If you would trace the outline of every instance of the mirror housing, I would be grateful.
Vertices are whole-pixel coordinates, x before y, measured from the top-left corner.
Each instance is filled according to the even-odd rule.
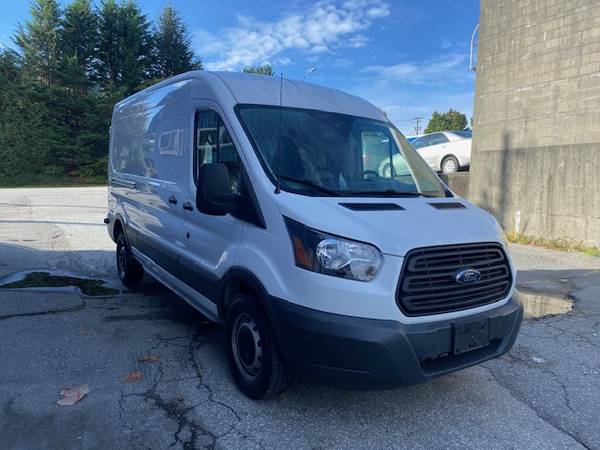
[[[211,215],[223,216],[232,211],[236,202],[236,195],[232,194],[229,173],[227,166],[222,163],[208,163],[201,166],[198,178],[198,184],[196,194],[196,207],[200,212]]]

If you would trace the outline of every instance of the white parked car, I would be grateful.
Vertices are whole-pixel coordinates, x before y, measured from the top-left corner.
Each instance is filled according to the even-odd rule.
[[[425,135],[412,142],[413,146],[433,170],[445,173],[446,174],[455,172],[470,165],[471,149],[471,131],[445,131],[443,132],[437,132]]]
[[[500,226],[489,213],[454,195],[378,108],[363,100],[339,91],[297,81],[248,74],[195,71],[173,77],[121,101],[115,106],[110,133],[108,211],[105,222],[116,245],[117,272],[124,286],[135,286],[147,271],[214,322],[224,323],[227,356],[233,379],[244,394],[255,399],[273,396],[285,388],[290,373],[344,387],[386,388],[424,381],[500,356],[512,347],[520,327],[523,309],[515,289],[516,276]]]

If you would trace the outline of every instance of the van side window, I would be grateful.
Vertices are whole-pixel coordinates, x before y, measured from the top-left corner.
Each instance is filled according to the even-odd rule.
[[[200,168],[203,164],[210,163],[223,163],[228,167],[231,183],[231,189],[232,193],[239,193],[241,177],[241,163],[236,149],[229,133],[219,115],[213,111],[199,111],[196,116],[196,132],[194,162],[194,179],[197,184]]]

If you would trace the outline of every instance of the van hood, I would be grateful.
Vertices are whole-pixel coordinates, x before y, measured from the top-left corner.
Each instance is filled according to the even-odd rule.
[[[482,242],[502,242],[503,233],[495,218],[483,210],[461,198],[392,198],[314,197],[282,192],[277,197],[280,211],[283,215],[317,230],[347,238],[372,244],[378,247],[383,253],[401,257],[414,248],[434,246]],[[459,207],[439,209],[434,206],[441,204],[458,204]],[[403,209],[389,209],[397,205]],[[359,210],[349,208],[342,205],[348,205]]]

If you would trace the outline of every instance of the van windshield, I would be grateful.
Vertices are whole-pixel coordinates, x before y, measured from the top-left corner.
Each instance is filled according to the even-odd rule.
[[[281,189],[306,195],[319,196],[367,196],[386,197],[421,196],[442,197],[447,195],[444,185],[401,134],[390,123],[331,112],[273,106],[241,105],[237,107],[238,116],[269,177],[275,183],[279,174]]]

